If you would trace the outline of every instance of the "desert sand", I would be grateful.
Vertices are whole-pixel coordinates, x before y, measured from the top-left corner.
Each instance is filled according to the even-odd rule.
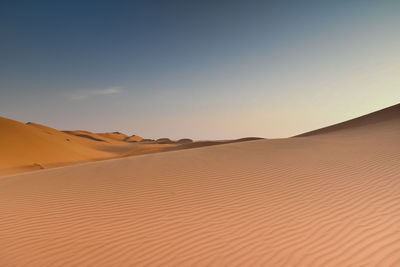
[[[219,142],[193,142],[189,147],[187,142],[175,141],[163,137],[161,140],[168,140],[168,142],[147,141],[141,142],[143,138],[136,135],[128,136],[122,133],[117,132],[107,133],[94,133],[87,131],[78,130],[70,131],[61,131],[42,125],[30,122],[26,124],[6,118],[0,117],[0,176],[51,168],[92,161],[166,151],[172,149],[176,150],[235,142],[247,141],[252,139],[243,139]]]
[[[134,144],[127,142],[118,141],[117,138],[113,139],[113,134],[105,134],[105,136],[84,131],[74,131],[64,132],[45,126],[33,123],[26,124],[12,120],[0,117],[0,145],[1,149],[0,158],[0,175],[11,174],[20,172],[66,165],[79,162],[83,162],[116,157],[132,150]]]
[[[158,153],[147,154],[79,164],[4,177],[0,178],[0,266],[400,266],[400,104],[360,118],[293,138],[256,140]],[[69,134],[53,136],[43,128],[7,121],[7,135],[1,139],[1,166],[19,166],[30,161],[21,157],[36,152],[31,144],[51,135],[52,144],[47,153],[63,160],[85,160],[92,157],[110,157],[114,152],[98,145],[107,143]],[[23,129],[24,133],[30,131],[38,138],[29,142],[15,133]],[[11,141],[24,142],[15,152],[6,145]],[[67,142],[73,142],[74,146],[59,155],[58,146],[63,148]],[[7,153],[21,155],[20,161],[8,160]],[[107,135],[99,135],[109,141],[123,142]],[[133,153],[124,143],[120,153]]]

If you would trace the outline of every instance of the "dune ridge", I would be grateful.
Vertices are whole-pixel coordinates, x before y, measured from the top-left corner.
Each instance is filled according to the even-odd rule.
[[[32,166],[58,163],[63,162],[76,162],[110,157],[114,156],[110,153],[99,149],[92,143],[82,138],[78,138],[42,125],[31,123],[26,124],[0,117],[0,142],[1,152],[0,169],[15,168],[22,168]]]
[[[0,176],[24,172],[39,170],[85,162],[152,153],[168,151],[172,148],[177,150],[201,147],[207,145],[218,145],[226,142],[194,142],[190,139],[185,139],[174,141],[167,138],[162,138],[156,141],[150,140],[146,140],[139,136],[135,135],[128,136],[120,132],[100,133],[94,133],[82,130],[66,131],[61,131],[42,125],[31,122],[25,124],[6,118],[0,117],[0,145],[2,149],[0,151]],[[245,141],[250,139],[232,140],[235,141]],[[192,146],[187,144],[192,142]]]
[[[383,115],[375,124],[364,124],[362,129],[369,134],[359,134],[360,126],[346,125],[346,135],[324,134],[295,138],[268,140],[257,140],[115,159],[78,165],[7,177],[0,180],[0,266],[400,266],[400,260],[400,125],[396,116],[392,120]]]
[[[391,106],[384,109],[367,114],[363,116],[359,117],[326,127],[315,130],[298,135],[294,137],[303,137],[323,134],[327,134],[350,129],[359,128],[373,124],[378,124],[387,123],[391,123],[392,120],[396,121],[400,121],[400,104],[395,105]]]

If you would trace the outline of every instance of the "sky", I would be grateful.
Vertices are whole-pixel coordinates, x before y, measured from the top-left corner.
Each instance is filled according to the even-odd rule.
[[[138,1],[11,1],[1,0],[0,5],[0,116],[24,122],[32,121],[61,130],[81,129],[97,132],[116,131],[152,138],[230,139],[248,136],[283,138],[350,119],[400,102],[400,1],[340,1],[210,1]]]

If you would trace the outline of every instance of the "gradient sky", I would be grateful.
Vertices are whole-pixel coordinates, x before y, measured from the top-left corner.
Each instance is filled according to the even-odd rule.
[[[249,136],[286,137],[362,115],[400,102],[400,1],[234,1],[4,1],[0,1],[0,115],[23,122],[32,121],[63,130],[83,129],[97,132],[108,131],[119,131],[151,138],[166,137],[176,138],[187,137],[198,139],[222,139]]]

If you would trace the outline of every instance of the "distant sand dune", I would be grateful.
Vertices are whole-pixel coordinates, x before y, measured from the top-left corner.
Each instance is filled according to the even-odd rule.
[[[176,141],[176,143],[181,144],[186,144],[194,142],[193,141],[193,140],[188,138],[184,138],[182,139],[178,139],[180,140]]]
[[[194,148],[206,145],[205,143],[198,143],[187,146],[190,139],[183,139],[178,142],[173,141],[167,138],[163,138],[156,141],[146,140],[139,136],[134,135],[130,136],[117,132],[107,133],[94,133],[87,131],[78,130],[72,131],[61,131],[42,125],[30,122],[25,124],[5,118],[0,117],[0,145],[2,149],[0,152],[1,159],[0,164],[0,176],[8,175],[23,172],[32,171],[98,160],[152,153],[166,151],[172,148],[176,150],[183,149]],[[214,145],[220,143],[211,143],[208,145]],[[41,168],[37,168],[40,164]]]
[[[141,144],[137,147],[123,155],[126,156],[137,155],[150,153],[174,151],[188,149],[199,148],[209,146],[226,144],[238,142],[243,142],[248,141],[259,140],[263,138],[249,137],[251,138],[244,138],[235,140],[219,141],[194,141],[190,139],[182,139],[177,141],[173,141],[167,138],[163,138],[160,143],[156,141],[154,142],[150,142],[145,144]]]
[[[102,139],[96,138],[90,135],[82,134],[77,134],[76,136],[87,138],[95,141],[108,142]]]
[[[65,162],[78,162],[96,159],[113,157],[113,154],[96,148],[96,146],[88,142],[94,142],[78,137],[72,136],[48,127],[33,123],[25,124],[4,118],[0,117],[0,145],[1,149],[0,172],[13,168],[20,169],[25,169],[30,166],[35,169],[35,164],[40,164],[46,167],[47,164],[51,164]]]
[[[124,156],[124,154],[138,147],[132,143],[124,141],[125,135],[118,133],[113,133],[97,134],[87,131],[61,131],[42,125],[30,122],[25,124],[1,117],[0,118],[0,176],[22,172],[38,170],[37,166],[40,165],[43,169],[97,160]],[[130,137],[141,141],[140,136]]]
[[[102,161],[0,178],[0,266],[308,266],[400,266],[400,123],[397,115],[390,119],[378,112],[379,119],[369,118],[375,122],[362,124],[362,132],[359,122],[346,125],[346,135],[342,130],[325,132],[308,137],[240,142]]]
[[[122,133],[118,132],[113,132],[111,133],[97,133],[97,135],[111,139],[118,141],[123,141],[128,138],[129,138],[128,136]]]
[[[168,138],[159,138],[161,139],[157,139],[155,142],[159,144],[172,144],[175,142]]]
[[[173,147],[176,145],[166,144],[140,144],[139,146],[124,154],[123,156],[129,156],[145,154],[150,153],[161,152],[171,147]]]
[[[243,138],[234,140],[218,141],[206,141],[186,142],[182,142],[177,146],[169,147],[171,148],[166,148],[165,151],[169,151],[187,149],[197,148],[209,146],[226,144],[240,142],[259,140],[263,139],[264,138],[253,137],[249,137],[247,138]]]
[[[138,142],[142,140],[143,140],[143,138],[139,136],[135,135],[131,135],[133,136],[130,136],[124,139],[124,141],[131,142]]]
[[[62,131],[65,133],[76,136],[90,139],[96,141],[100,141],[110,143],[112,143],[112,140],[108,139],[93,133],[88,131],[83,131],[79,130],[81,131]]]

